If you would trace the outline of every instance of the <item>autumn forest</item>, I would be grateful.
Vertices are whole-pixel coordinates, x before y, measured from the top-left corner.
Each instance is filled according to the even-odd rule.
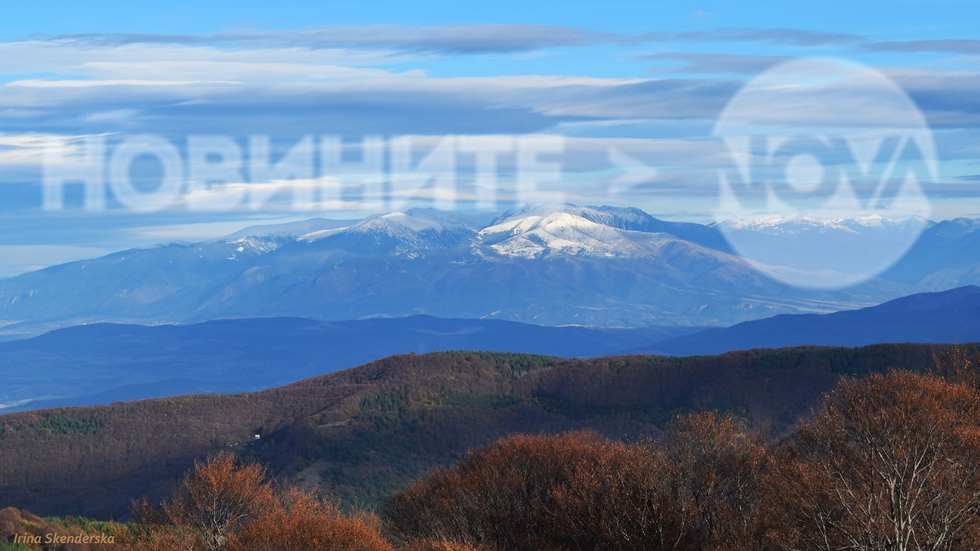
[[[120,494],[130,493],[125,512],[95,518],[71,515],[64,501],[32,501],[56,516],[37,516],[22,506],[33,502],[3,475],[14,499],[0,514],[1,549],[131,550],[135,551],[438,550],[862,550],[975,549],[980,538],[980,370],[976,353],[965,347],[895,346],[848,349],[814,348],[747,352],[711,358],[666,359],[631,357],[568,361],[545,357],[460,353],[400,357],[278,389],[264,396],[226,397],[224,403],[252,402],[236,413],[253,424],[239,442],[220,429],[227,406],[219,402],[186,402],[179,409],[183,431],[203,431],[202,415],[214,423],[208,441],[190,439],[153,448],[174,458],[171,468],[146,473],[161,483],[119,486]],[[31,435],[67,464],[79,460],[69,450],[92,445],[114,428],[136,427],[138,410],[116,406],[3,416],[5,449]],[[395,457],[385,486],[376,455],[400,450],[371,447],[367,429],[403,446],[402,466]],[[716,378],[712,392],[686,395],[676,390],[722,368],[729,376]],[[794,391],[815,393],[807,409],[789,409],[774,398]],[[340,453],[323,433],[344,442],[355,471],[337,471]],[[782,374],[770,397],[747,394],[757,377],[771,382]],[[660,390],[640,392],[623,383],[658,377]],[[129,443],[131,457],[152,443],[117,434],[114,441]],[[442,455],[412,455],[410,449],[428,446]],[[445,431],[441,445],[433,445],[434,426]],[[320,465],[321,477],[310,482],[311,465]],[[113,501],[87,501],[93,512]],[[139,407],[174,407],[150,400]],[[117,470],[114,451],[104,469]],[[609,400],[612,388],[620,388],[617,404]],[[175,459],[196,453],[189,463]],[[586,377],[593,384],[573,386]]]

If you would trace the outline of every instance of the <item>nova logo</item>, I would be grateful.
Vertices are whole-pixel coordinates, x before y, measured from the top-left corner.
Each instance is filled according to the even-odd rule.
[[[878,71],[849,63],[824,60],[797,60],[781,64],[753,79],[731,100],[716,123],[714,134],[722,139],[732,166],[719,172],[720,200],[714,216],[734,249],[760,271],[792,285],[814,288],[837,288],[859,283],[879,274],[901,258],[925,227],[931,209],[923,186],[938,180],[935,146],[923,116],[902,89]]]

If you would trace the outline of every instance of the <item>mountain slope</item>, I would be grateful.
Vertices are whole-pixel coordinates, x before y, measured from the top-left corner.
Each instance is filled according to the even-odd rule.
[[[693,335],[674,338],[638,349],[635,351],[680,355],[724,353],[728,351],[756,348],[776,348],[801,345],[858,346],[879,343],[960,343],[980,341],[980,287],[968,286],[942,292],[911,295],[868,308],[821,315],[781,315],[766,319],[746,322],[727,328],[713,328]]]

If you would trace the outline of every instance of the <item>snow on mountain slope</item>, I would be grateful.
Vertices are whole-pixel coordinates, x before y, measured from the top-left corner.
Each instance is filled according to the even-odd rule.
[[[375,233],[403,239],[414,239],[423,232],[434,232],[438,233],[455,231],[463,229],[476,231],[465,217],[430,209],[410,209],[405,212],[394,212],[369,217],[346,227],[325,229],[307,233],[297,238],[302,241],[315,241],[324,237],[342,232],[357,233]]]
[[[341,248],[352,252],[391,253],[397,254],[447,248],[464,242],[476,234],[478,227],[466,216],[429,209],[410,209],[404,212],[394,212],[382,215],[371,216],[348,227],[321,230],[308,233],[297,238],[298,243],[315,244],[319,248]]]
[[[568,204],[541,204],[537,205],[527,205],[515,211],[509,211],[491,223],[490,227],[511,221],[537,217],[542,218],[552,214],[562,213],[578,217],[597,224],[614,228],[644,231],[651,222],[660,222],[643,211],[633,208],[603,207],[591,207]]]
[[[616,258],[634,257],[655,253],[660,246],[674,239],[664,234],[655,234],[619,229],[597,223],[580,216],[566,212],[555,212],[546,215],[534,213],[521,217],[514,217],[487,228],[478,233],[478,240],[490,246],[497,254],[508,257],[530,259],[556,255],[562,255]]]
[[[516,211],[510,211],[487,225],[495,225],[513,218],[520,218],[533,215],[544,216],[559,212],[571,214],[607,227],[650,233],[665,233],[686,241],[723,252],[732,253],[731,248],[720,231],[712,226],[686,222],[676,222],[660,220],[637,208],[604,206],[588,207],[565,204],[528,205]]]
[[[236,253],[242,253],[247,250],[256,254],[264,254],[276,250],[282,242],[280,239],[257,236],[246,236],[227,242],[232,245],[236,246],[235,251],[231,253],[231,257],[237,257]]]

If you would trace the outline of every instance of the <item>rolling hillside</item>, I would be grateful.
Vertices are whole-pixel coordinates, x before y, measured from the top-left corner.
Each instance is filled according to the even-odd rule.
[[[677,413],[704,408],[727,410],[748,418],[756,428],[767,426],[781,434],[844,374],[863,374],[898,367],[920,370],[928,367],[934,347],[918,345],[881,345],[857,349],[815,348],[746,351],[711,357],[672,358],[643,356],[619,356],[580,360],[513,354],[465,352],[394,356],[357,367],[257,393],[185,396],[80,408],[51,409],[0,415],[0,493],[5,503],[41,514],[82,514],[96,517],[125,516],[131,497],[162,495],[196,457],[228,449],[269,464],[278,475],[353,503],[370,506],[433,466],[454,462],[462,452],[512,432],[549,433],[588,427],[615,438],[655,435]]]

